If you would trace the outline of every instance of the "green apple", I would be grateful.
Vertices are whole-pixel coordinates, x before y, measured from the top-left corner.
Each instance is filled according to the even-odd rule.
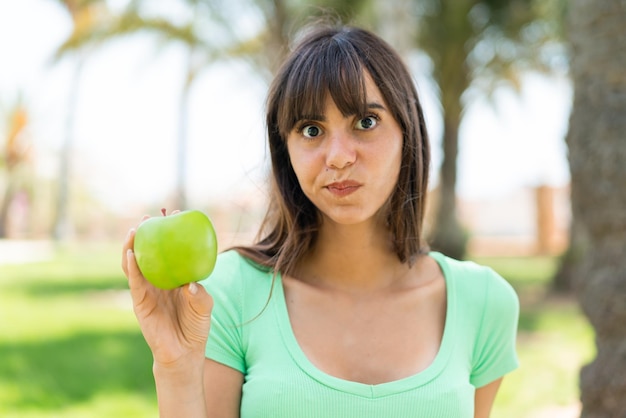
[[[134,251],[137,264],[144,277],[157,287],[164,289],[171,289],[206,278],[211,274],[215,265],[217,254],[217,239],[212,223],[206,214],[198,210],[183,211],[167,216],[163,208],[163,216],[149,218],[140,224],[136,231],[134,242]]]

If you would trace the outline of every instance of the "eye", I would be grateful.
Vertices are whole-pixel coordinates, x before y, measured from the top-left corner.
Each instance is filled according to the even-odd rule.
[[[376,126],[378,122],[378,118],[375,116],[367,116],[367,117],[360,119],[356,122],[355,128],[359,130],[367,130],[371,129]]]
[[[303,136],[307,138],[314,138],[318,136],[322,133],[321,129],[318,126],[314,125],[306,125],[301,128],[300,131]]]

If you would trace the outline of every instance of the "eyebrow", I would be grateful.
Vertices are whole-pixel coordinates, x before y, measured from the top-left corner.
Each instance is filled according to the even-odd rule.
[[[327,119],[326,118],[323,114],[321,115],[304,115],[298,120],[302,120],[319,121],[323,122]],[[366,104],[366,108],[369,109],[376,109],[386,111],[387,109],[381,104],[377,102],[371,102]]]
[[[368,103],[367,106],[368,110],[370,108],[375,109],[386,110],[386,108],[381,104],[377,102],[370,102],[372,103]]]

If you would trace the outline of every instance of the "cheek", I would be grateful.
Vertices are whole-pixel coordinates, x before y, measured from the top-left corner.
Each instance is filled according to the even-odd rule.
[[[380,155],[387,157],[380,160],[381,167],[385,167],[380,171],[385,171],[388,175],[382,176],[381,180],[389,193],[391,193],[396,186],[400,175],[402,160],[402,153],[401,144],[393,149],[391,153],[389,153],[390,150],[383,151]]]
[[[289,155],[291,166],[296,176],[296,178],[302,189],[306,191],[306,186],[311,180],[311,170],[310,166],[311,162],[307,160],[311,159],[305,154],[307,153],[298,152],[298,149],[289,149]]]
[[[289,154],[289,158],[291,166],[296,175],[296,176],[299,180],[301,173],[301,169],[302,165],[298,154],[293,152],[290,150]]]
[[[318,167],[319,163],[319,159],[317,153],[313,150],[295,146],[288,148],[290,161],[294,171],[299,179],[303,180],[307,177],[314,175],[315,171]]]
[[[390,143],[388,142],[380,145],[382,146],[374,153],[379,159],[379,163],[389,172],[392,177],[396,177],[399,173],[402,160],[402,139],[396,140]]]

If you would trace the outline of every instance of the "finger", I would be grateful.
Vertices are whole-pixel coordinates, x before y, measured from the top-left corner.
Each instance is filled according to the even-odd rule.
[[[173,211],[169,214],[172,215],[182,212],[181,211],[181,210],[177,209]]]
[[[194,282],[192,282],[188,284],[187,283],[185,291],[187,298],[192,309],[195,313],[203,317],[209,317],[213,306],[213,298],[211,297],[203,286]]]
[[[187,309],[184,310],[184,316],[188,319],[182,321],[181,325],[184,329],[185,334],[190,341],[200,342],[205,343],[210,329],[211,315],[211,311],[213,307],[213,299],[201,284],[193,282],[184,286],[181,293],[186,301]]]
[[[122,268],[126,276],[129,276],[128,270],[128,266],[127,253],[128,249],[134,249],[134,240],[136,232],[136,228],[145,221],[150,218],[150,215],[144,215],[139,223],[135,228],[131,228],[128,232],[123,246],[122,257]]]
[[[130,293],[133,304],[133,309],[137,318],[141,321],[144,318],[150,315],[154,310],[157,303],[156,288],[147,280],[143,276],[136,262],[133,251],[129,249],[127,253],[129,277],[128,281],[129,285]]]
[[[135,259],[133,250],[128,248],[126,257],[127,261],[128,281],[132,299],[137,302],[141,302],[145,296],[146,290],[146,284],[147,280],[143,276],[140,271]]]
[[[134,243],[135,229],[131,228],[128,232],[126,236],[123,244],[122,257],[122,269],[127,277],[128,275],[128,267],[127,253],[129,249],[133,249]]]

